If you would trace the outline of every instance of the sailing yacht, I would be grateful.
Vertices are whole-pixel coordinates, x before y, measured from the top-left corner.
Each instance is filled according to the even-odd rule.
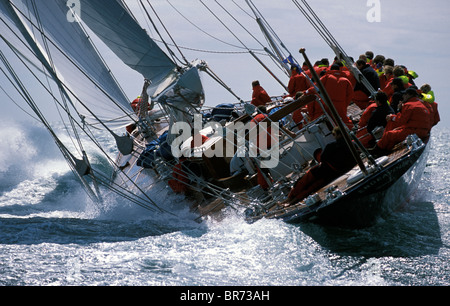
[[[135,204],[156,213],[173,213],[165,204],[165,197],[177,193],[196,215],[196,220],[217,215],[227,208],[238,210],[249,223],[264,218],[275,218],[294,223],[314,220],[344,226],[369,226],[380,216],[390,212],[407,197],[418,181],[425,166],[428,144],[413,134],[390,154],[376,160],[343,124],[317,75],[306,76],[318,94],[286,99],[284,91],[267,105],[267,114],[239,98],[211,68],[209,64],[201,60],[176,59],[174,51],[166,52],[140,25],[124,0],[39,1],[29,0],[0,0],[2,73],[49,132],[74,173],[80,180],[91,199],[101,207],[104,192],[114,192]],[[332,131],[336,126],[340,128],[357,166],[331,183],[316,190],[306,199],[289,206],[283,204],[293,186],[316,162],[315,153],[334,141]],[[143,76],[142,93],[134,108],[94,44],[89,33],[93,33],[123,63]],[[296,66],[306,75],[295,58],[286,48],[252,1],[246,0],[248,6],[269,45],[264,51],[289,76],[291,66]],[[354,66],[353,62],[306,2],[293,0],[296,5],[358,81],[372,93],[377,91]],[[44,89],[64,116],[64,122],[70,132],[75,148],[62,142],[43,112],[45,106],[27,85],[24,76],[31,77]],[[238,102],[211,107],[205,107],[205,93],[201,75],[208,76],[225,88]],[[105,155],[114,170],[111,176],[106,174],[92,164],[80,134],[86,135]],[[311,122],[306,115],[301,125],[293,122],[291,113],[317,101],[326,114]],[[115,139],[118,157],[112,158],[95,136],[94,131],[102,131]],[[150,1],[140,1],[141,7],[152,24],[151,11],[160,19]],[[254,51],[247,50],[285,89],[285,85]],[[353,104],[348,110],[356,123],[362,111]],[[260,144],[267,134],[273,139],[270,146]],[[11,64],[13,60],[25,67],[24,73]],[[314,70],[303,48],[301,52],[310,69]],[[162,45],[170,50],[178,47],[163,40]],[[163,190],[156,199],[151,195],[154,189]],[[258,115],[264,115],[264,120],[257,125],[254,121]],[[269,188],[263,188],[257,180],[264,180]],[[238,162],[240,169],[233,168]]]

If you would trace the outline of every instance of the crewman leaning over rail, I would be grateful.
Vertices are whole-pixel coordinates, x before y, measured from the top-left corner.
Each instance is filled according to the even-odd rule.
[[[414,134],[423,139],[428,139],[431,128],[431,116],[430,109],[425,106],[422,100],[420,100],[417,91],[413,88],[409,88],[404,92],[403,101],[400,106],[401,110],[397,115],[391,115],[387,116],[388,125],[383,136],[372,151],[378,153],[381,151],[389,151],[393,149],[395,145],[405,140],[410,135]]]
[[[432,119],[432,123],[431,121],[432,126],[436,126],[440,121],[440,115],[438,109],[438,105],[435,100],[435,95],[433,91],[432,92],[431,87],[429,84],[425,84],[421,86],[420,90],[422,93],[422,100],[425,102],[430,104],[433,110]]]

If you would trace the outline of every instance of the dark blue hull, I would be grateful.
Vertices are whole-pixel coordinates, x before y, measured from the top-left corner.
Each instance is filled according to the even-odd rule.
[[[389,215],[403,205],[417,188],[425,168],[428,155],[429,145],[424,145],[413,151],[408,155],[402,157],[379,172],[368,177],[348,190],[345,191],[344,195],[332,202],[316,204],[316,205],[282,217],[283,220],[288,223],[298,223],[308,221],[313,221],[322,224],[342,227],[361,228],[372,226],[380,219]]]

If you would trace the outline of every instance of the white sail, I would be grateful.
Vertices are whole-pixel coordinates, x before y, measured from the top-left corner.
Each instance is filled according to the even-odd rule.
[[[12,15],[16,12],[15,18],[10,16],[14,21],[17,27],[25,35],[31,37],[33,41],[28,38],[29,45],[34,49],[45,44],[47,49],[40,48],[45,59],[37,54],[37,56],[45,66],[53,72],[64,85],[79,113],[86,118],[87,123],[98,125],[100,120],[112,128],[117,128],[129,124],[132,118],[126,114],[132,113],[128,99],[123,93],[79,24],[75,22],[69,22],[67,16],[69,9],[66,5],[66,1],[41,1],[17,0],[12,2],[15,9],[11,11],[12,7],[7,0],[2,0],[2,10],[5,15]],[[27,16],[33,16],[30,20]]]
[[[160,93],[167,85],[161,88],[161,84],[169,84],[176,79],[176,65],[158,46],[148,35],[146,31],[142,28],[123,6],[120,0],[111,0],[107,1],[101,0],[80,0],[81,15],[81,19],[112,51],[127,65],[144,76],[144,77],[152,82],[149,88],[149,95],[154,96]]]
[[[9,1],[5,0],[0,0],[0,25],[1,31],[0,33],[2,37],[9,46],[26,61],[36,68],[40,72],[42,72],[42,61],[48,62],[48,60],[43,54],[41,49],[35,43],[28,31],[23,25],[12,6],[9,5]],[[44,57],[41,62],[38,58],[40,54]],[[50,67],[47,67],[48,70]]]

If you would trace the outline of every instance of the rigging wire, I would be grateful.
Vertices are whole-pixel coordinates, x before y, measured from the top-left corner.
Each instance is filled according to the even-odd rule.
[[[14,73],[11,65],[7,64],[7,61],[0,50],[0,58],[8,68],[10,74],[14,76],[19,87],[16,86],[0,66],[0,69],[10,81],[22,97],[39,117],[39,121],[43,123],[53,137],[57,145],[60,149],[66,159],[69,163],[69,165],[73,172],[79,177],[81,176],[77,170],[75,164],[76,159],[69,151],[59,139],[48,122],[46,120],[35,103],[30,96],[16,74]],[[140,199],[145,202],[152,204],[154,207],[152,207],[147,204],[141,202],[139,206],[155,211],[155,207],[161,212],[170,213],[158,207],[155,202],[148,197],[140,188],[139,186],[135,185],[138,190],[144,194],[145,199],[136,195],[136,198]],[[85,188],[88,194],[95,203],[99,205],[97,196],[93,193],[85,180],[81,178],[81,181]],[[91,138],[91,139],[107,158],[113,166],[115,163],[104,150],[102,146],[95,139]],[[57,99],[34,74],[30,71],[33,75],[55,100]],[[92,168],[91,179],[96,179],[93,169]],[[99,181],[107,187],[106,181]],[[125,174],[124,174],[131,183],[133,181]],[[126,199],[132,200],[129,195]],[[85,134],[90,137],[89,133]],[[94,172],[98,173],[98,170]],[[84,129],[80,126],[81,129]]]
[[[39,29],[38,31],[41,35],[44,47],[50,66],[53,70],[53,74],[57,75],[54,63],[48,42],[42,34],[44,31],[39,12],[35,2],[33,0],[32,6],[36,20],[36,25]],[[78,148],[74,143],[74,147],[81,150],[79,153],[83,154],[84,150],[82,142],[79,134],[74,124],[73,120],[70,115],[68,118],[77,143],[78,143]],[[62,87],[58,83],[58,88],[60,92],[62,102],[64,103],[64,111],[68,114],[70,114],[70,109],[66,99],[68,99],[73,106],[72,101]],[[70,139],[73,143],[73,138],[69,132],[70,130],[66,125],[59,108],[57,106],[56,108],[62,121],[65,126]],[[48,77],[46,77],[49,88],[51,88]],[[31,10],[29,10],[29,11],[31,15]]]
[[[59,47],[44,34],[46,33],[42,33],[56,49],[72,63],[86,78],[96,85],[98,89],[102,92],[122,110],[127,114],[120,105],[116,102],[114,100],[104,89],[97,85],[95,81],[91,78],[67,55],[62,51],[60,47]],[[117,138],[118,136],[101,120],[94,113],[66,86],[63,83],[58,77],[59,76],[54,75],[55,80],[60,84],[64,85],[65,91],[70,92],[83,107],[112,135]],[[9,28],[24,45],[27,48],[34,54],[34,53],[27,44],[25,44],[21,38],[10,28]],[[0,16],[0,20],[6,24],[6,22]],[[78,114],[82,120],[84,120],[82,115]],[[29,20],[34,27],[37,27],[33,23]],[[127,115],[131,118],[132,119],[131,115]],[[48,71],[51,73],[53,71]],[[41,29],[36,28],[39,30]]]
[[[233,0],[232,1],[243,13],[247,15],[254,20],[255,20],[255,17],[253,16],[244,9],[237,3],[235,2],[237,1]]]
[[[148,19],[151,23],[154,29],[162,41],[166,48],[172,58],[172,60],[175,64],[177,61],[181,63],[183,62],[177,58],[175,54],[166,42],[161,34],[153,20],[150,15],[142,0],[139,1],[139,2],[145,12]],[[147,1],[151,8],[152,8],[151,4]],[[184,58],[186,65],[187,63],[187,62]],[[180,67],[177,68],[180,69]],[[165,29],[164,25],[163,26]]]
[[[280,63],[283,59],[276,61],[275,59],[270,53],[267,48],[264,48],[264,45],[251,33],[223,6],[216,0],[215,1],[221,8],[223,10],[241,27],[252,37],[259,43],[270,56],[270,58],[274,61],[275,65],[283,71],[282,65],[280,65]],[[210,8],[201,0],[199,0],[202,5],[225,27],[243,46],[248,52],[249,54],[255,58],[260,64],[260,60],[256,58],[256,54],[251,52],[253,51],[240,39]],[[282,84],[283,89],[285,89],[286,85]],[[274,76],[274,74],[269,71],[270,75]],[[276,77],[274,78],[278,81]]]
[[[358,69],[353,66],[354,62],[348,55],[331,33],[311,7],[306,0],[301,0],[305,8],[296,0],[292,0],[293,2],[302,13],[308,21],[335,53],[338,58],[344,61],[346,65],[354,75],[358,82],[362,83],[372,94],[376,92],[376,90],[363,74]]]
[[[69,165],[73,171],[76,171],[74,164],[76,159],[73,156],[63,145],[51,128],[50,124],[46,120],[42,114],[37,106],[32,99],[28,98],[28,95],[23,92],[26,92],[23,85],[17,77],[16,84],[22,84],[23,88],[24,89],[16,88],[17,90],[32,109],[38,116],[39,120],[45,125],[55,140],[55,141],[62,152],[67,161],[71,161]],[[58,100],[45,85],[40,80],[31,70],[21,58],[17,53],[16,55],[19,59],[28,69],[33,75],[36,79],[49,93],[56,102]],[[110,160],[111,164],[115,163],[110,159],[108,155],[97,142],[93,138],[93,140],[102,151],[105,155]],[[82,103],[72,91],[65,86],[63,82],[60,82],[63,87],[68,91],[81,103]],[[154,201],[147,197],[147,201],[151,203],[161,211],[164,211],[158,207]],[[0,33],[0,37],[4,40],[7,45],[11,46],[11,44]],[[29,49],[29,47],[16,34],[17,38]],[[81,178],[83,185],[87,186],[86,182]],[[15,76],[11,66],[11,74]],[[90,194],[92,199],[92,192],[88,191],[88,194]],[[84,130],[84,127],[78,126],[83,130]],[[67,115],[73,119],[69,113]],[[1,20],[6,24],[2,18],[0,17]],[[11,48],[13,51],[17,48]],[[64,108],[60,103],[60,105],[64,110]],[[85,133],[89,136],[90,137],[89,133]],[[33,54],[35,53],[31,50],[30,50]],[[13,83],[12,79],[10,82]],[[140,188],[136,186],[138,189]]]
[[[266,48],[247,28],[242,25],[242,23],[237,20],[233,14],[232,14],[223,6],[216,0],[215,1],[231,18],[242,28],[265,50],[268,53]],[[276,65],[282,70],[283,70],[282,65],[280,65],[279,61],[275,61],[269,53],[269,56],[275,64]],[[248,49],[252,56],[254,56],[255,53],[252,54],[252,50],[251,52],[250,49]],[[266,38],[266,40],[271,46],[271,44],[268,38]],[[276,77],[274,78],[278,80]],[[286,58],[285,56],[283,59]],[[285,87],[284,85],[281,86]],[[258,61],[260,60],[258,59],[257,59]]]
[[[240,49],[247,49],[244,47],[240,46],[229,43],[211,34],[210,34],[198,26],[190,20],[178,9],[168,0],[166,0],[169,5],[183,18],[189,23],[203,33],[208,36],[220,42],[229,46],[234,47]]]
[[[240,42],[243,47],[247,50],[250,50],[242,40],[237,37],[237,36],[214,12],[201,0],[198,1],[216,18],[230,33],[232,35],[236,38],[236,40]]]
[[[8,71],[12,79],[7,75],[3,69],[1,69],[4,74],[10,82],[16,89],[33,111],[38,117],[40,122],[45,126],[54,140],[55,143],[65,158],[74,174],[78,176],[81,180],[82,184],[86,187],[87,184],[80,173],[77,169],[77,160],[64,145],[60,140],[36,104],[32,97],[29,93],[21,80],[15,72],[13,68],[10,64],[7,59],[4,55],[2,51],[0,51],[0,59]],[[85,188],[86,192],[95,204],[99,204],[97,195],[93,192],[90,188]]]
[[[147,2],[150,7],[161,24],[166,32],[167,36],[168,35],[172,42],[175,46],[182,57],[185,65],[189,65],[189,62],[181,51],[176,42],[173,38],[172,36],[165,25],[162,21],[158,14],[149,0],[147,0]]]
[[[2,84],[0,84],[0,88],[3,92],[11,101],[14,104],[23,112],[34,120],[38,122],[40,122],[39,119],[34,116],[29,112],[26,110],[15,101],[11,96],[4,88]],[[0,68],[4,74],[6,73]]]
[[[30,23],[32,27],[40,31],[43,36],[53,46],[76,68],[93,84],[121,111],[128,117],[129,117],[130,121],[135,121],[128,110],[124,109],[124,107],[113,99],[110,95],[89,76],[84,72],[82,68],[61,49],[58,45],[43,32],[39,30],[39,28],[21,11],[12,3],[10,4]],[[22,43],[26,48],[30,50],[30,48],[18,35],[15,31],[8,26],[10,30]],[[6,25],[8,24],[0,16],[0,20]],[[97,119],[101,125],[102,121],[97,118]],[[78,114],[82,120],[83,116],[80,114]],[[89,110],[84,104],[83,106],[89,111]],[[30,52],[34,53],[33,51]]]

